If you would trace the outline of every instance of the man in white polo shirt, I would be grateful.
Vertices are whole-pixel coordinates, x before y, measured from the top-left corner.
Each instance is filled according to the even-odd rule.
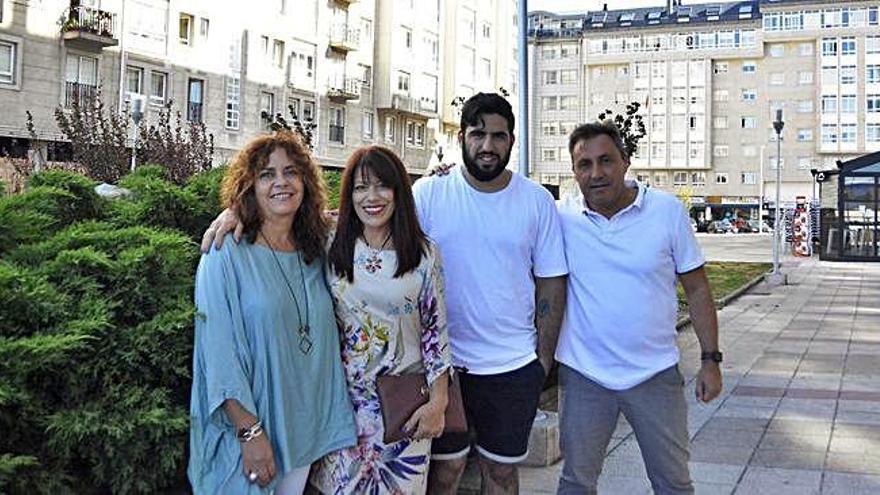
[[[617,127],[610,121],[582,125],[573,131],[568,142],[574,171],[581,193],[559,204],[569,271],[567,306],[555,359],[560,363],[561,398],[560,403],[561,442],[565,461],[558,488],[558,494],[595,494],[605,452],[619,415],[623,413],[636,435],[654,492],[663,494],[694,493],[688,469],[687,409],[683,390],[684,380],[678,368],[679,354],[676,342],[677,299],[675,281],[681,281],[687,297],[691,318],[703,352],[695,391],[697,399],[708,403],[720,393],[722,386],[716,312],[703,265],[705,261],[691,229],[689,218],[681,202],[672,195],[623,179],[630,162]]]

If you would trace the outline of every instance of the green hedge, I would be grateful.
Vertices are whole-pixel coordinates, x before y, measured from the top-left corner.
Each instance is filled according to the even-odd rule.
[[[217,195],[223,169],[194,176],[184,188],[165,181],[155,167],[143,167],[120,183],[134,192],[130,199],[107,201],[94,194],[94,181],[68,172],[49,172],[33,176],[23,194],[0,197],[0,386],[0,493],[171,493],[187,491],[185,476],[193,317],[192,297],[194,269],[199,258],[195,238],[219,210]]]

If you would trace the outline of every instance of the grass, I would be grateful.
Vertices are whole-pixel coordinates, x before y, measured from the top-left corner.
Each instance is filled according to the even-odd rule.
[[[767,263],[710,262],[705,265],[713,296],[716,301],[732,293],[756,277],[769,271],[773,265]],[[678,295],[680,310],[686,312],[687,305],[682,287],[678,283]]]

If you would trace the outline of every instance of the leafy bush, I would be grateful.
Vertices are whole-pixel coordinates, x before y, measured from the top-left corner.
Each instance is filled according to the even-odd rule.
[[[185,469],[193,321],[192,290],[198,252],[192,239],[219,210],[217,192],[222,171],[212,171],[192,177],[184,188],[168,182],[161,168],[143,167],[120,181],[135,194],[129,199],[106,201],[94,194],[92,180],[66,172],[49,172],[32,177],[24,194],[0,198],[0,301],[0,449],[0,493],[173,493],[186,491]]]
[[[339,208],[339,198],[341,186],[341,172],[337,170],[323,170],[323,177],[327,189],[328,203],[328,208],[331,210],[335,210]]]

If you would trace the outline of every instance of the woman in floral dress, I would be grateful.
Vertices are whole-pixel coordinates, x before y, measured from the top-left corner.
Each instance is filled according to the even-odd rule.
[[[310,480],[313,486],[326,494],[417,494],[426,492],[431,440],[443,431],[450,363],[441,264],[436,249],[419,227],[407,172],[399,159],[391,150],[375,146],[360,149],[351,156],[343,173],[339,217],[336,234],[329,249],[327,275],[340,332],[342,358],[357,425],[358,444],[354,447],[333,452],[318,462]],[[429,402],[416,411],[406,424],[408,438],[385,445],[382,417],[375,379],[382,374],[425,373],[431,391]]]

